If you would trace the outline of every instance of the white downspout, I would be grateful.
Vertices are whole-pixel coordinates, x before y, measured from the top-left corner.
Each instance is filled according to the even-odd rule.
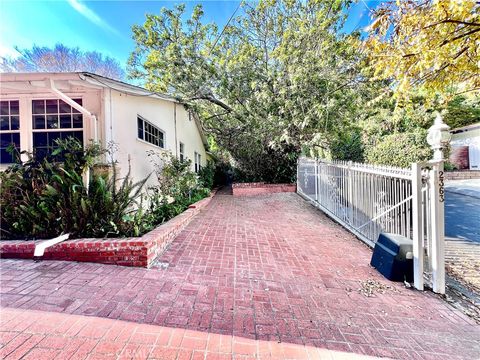
[[[96,144],[98,141],[97,119],[95,115],[90,112],[85,108],[77,103],[72,99],[68,96],[56,88],[53,79],[49,77],[50,91],[53,93],[65,102],[80,112],[88,118],[92,120],[94,128],[94,140]],[[82,175],[84,184],[87,191],[88,192],[90,173],[90,168],[87,168],[84,174]]]
[[[35,246],[34,253],[34,259],[36,259],[43,256],[45,251],[47,248],[64,241],[68,239],[70,234],[65,234],[58,237],[48,240],[43,241],[39,243]]]

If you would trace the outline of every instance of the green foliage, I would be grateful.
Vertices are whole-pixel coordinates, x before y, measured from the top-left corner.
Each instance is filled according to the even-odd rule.
[[[194,191],[201,187],[197,174],[191,171],[191,160],[187,159],[182,161],[168,152],[157,153],[159,152],[149,151],[147,155],[154,169],[154,174],[158,181],[158,185],[152,189],[159,194],[161,201],[189,198]]]
[[[368,163],[404,167],[410,167],[411,163],[419,161],[424,161],[429,159],[432,157],[432,153],[426,141],[427,133],[425,129],[418,128],[413,131],[409,132],[396,133],[384,136],[375,144],[365,150],[365,158]]]
[[[328,150],[332,139],[356,120],[356,114],[362,103],[363,87],[368,85],[360,74],[362,59],[357,46],[357,35],[341,35],[339,31],[345,16],[344,7],[351,1],[261,1],[254,4],[242,3],[242,16],[235,17],[221,32],[215,24],[202,23],[203,9],[198,5],[188,17],[183,4],[171,9],[162,9],[159,15],[148,14],[143,26],[135,25],[132,30],[136,48],[129,61],[131,77],[142,79],[148,89],[166,92],[181,98],[200,114],[203,126],[221,148],[228,150],[232,157],[236,168],[249,179],[271,182],[284,182],[294,180],[296,159],[303,148]]]
[[[469,125],[480,122],[480,97],[469,98],[458,96],[448,103],[446,107],[444,115],[444,119],[445,123],[449,125],[453,129]]]
[[[209,189],[212,189],[214,184],[214,178],[216,170],[216,167],[213,161],[208,161],[206,166],[202,167],[198,173],[199,177],[199,181],[202,187]]]
[[[362,162],[363,160],[364,145],[362,142],[362,138],[360,129],[354,128],[347,132],[342,133],[338,134],[336,138],[332,140],[332,143],[330,147],[330,158],[338,160],[349,160],[358,162]]]
[[[409,67],[409,58],[404,58],[405,52],[391,49],[402,61],[385,55],[374,61],[365,50],[366,39],[361,39],[358,33],[344,34],[341,30],[351,0],[330,1],[314,0],[309,1],[261,0],[255,3],[243,2],[237,15],[221,31],[216,24],[205,24],[201,6],[195,7],[191,14],[187,14],[184,5],[162,10],[159,15],[147,14],[144,24],[132,27],[136,48],[129,61],[130,77],[143,80],[148,89],[169,93],[180,98],[200,115],[202,124],[215,146],[229,153],[237,181],[289,182],[295,178],[297,157],[302,152],[316,156],[328,156],[336,159],[362,161],[365,152],[377,154],[383,137],[401,133],[413,134],[432,125],[434,110],[442,110],[437,102],[443,97],[426,89],[410,91],[408,98],[395,97],[394,92],[401,84],[391,80],[406,76],[414,82],[409,73],[398,71],[397,62]],[[446,121],[454,127],[478,120],[478,98],[471,100],[454,99],[444,111]],[[410,21],[407,13],[387,12],[387,18],[399,15],[408,32],[419,25]],[[375,66],[379,62],[400,76],[389,75],[373,81],[384,66]],[[430,63],[438,60],[428,52],[418,51],[416,56]],[[383,54],[382,40],[373,47]],[[428,18],[415,13],[419,21],[428,23]],[[414,38],[422,44],[431,40],[427,38]],[[462,25],[453,23],[444,25],[451,29]],[[417,156],[422,157],[426,149],[417,146],[420,152]],[[396,31],[387,32],[388,37],[397,37]],[[449,65],[446,75],[455,70]],[[453,85],[440,82],[443,88]],[[428,34],[433,29],[420,29]],[[432,77],[431,81],[438,82],[440,78]],[[407,9],[416,2],[409,1]],[[390,161],[386,155],[381,161]],[[434,15],[444,14],[435,10]],[[455,47],[461,43],[451,42]],[[421,6],[430,9],[430,5]]]
[[[150,187],[148,197],[149,207],[145,217],[144,226],[147,231],[185,211],[190,205],[206,197],[210,194],[210,190],[204,187],[197,175],[190,170],[191,166],[191,160],[186,160],[182,161],[169,153],[157,153],[152,151],[147,154],[154,167],[154,172],[158,181],[158,186]]]
[[[0,174],[1,188],[0,204],[1,208],[1,230],[2,238],[51,238],[63,233],[70,233],[72,237],[96,237],[126,235],[124,236],[138,235],[141,231],[140,226],[142,211],[136,212],[141,190],[146,180],[134,184],[128,174],[117,186],[117,177],[114,165],[112,177],[93,173],[89,182],[88,190],[83,178],[84,174],[93,164],[96,158],[106,152],[96,144],[88,145],[85,149],[74,137],[66,140],[57,140],[57,148],[47,157],[39,159],[33,154],[28,154],[28,161],[12,165],[4,172]]]
[[[451,171],[458,170],[457,166],[454,164],[448,161],[447,160],[444,164],[444,170],[447,171]]]
[[[194,173],[190,170],[190,162],[182,162],[169,155],[160,155],[161,163],[157,163],[156,174],[159,181],[159,186],[149,188],[149,194],[145,199],[142,191],[148,178],[136,183],[133,182],[129,172],[123,179],[119,179],[115,164],[111,164],[111,175],[93,171],[87,187],[84,181],[85,172],[93,166],[100,155],[107,151],[92,143],[85,148],[74,137],[66,140],[57,140],[57,147],[52,153],[43,159],[39,159],[33,154],[28,154],[28,161],[12,165],[4,172],[0,174],[1,187],[0,196],[1,218],[1,237],[13,239],[24,238],[29,239],[52,238],[64,233],[71,233],[71,238],[84,237],[102,237],[139,236],[182,212],[191,204],[209,195],[210,191],[202,186]]]

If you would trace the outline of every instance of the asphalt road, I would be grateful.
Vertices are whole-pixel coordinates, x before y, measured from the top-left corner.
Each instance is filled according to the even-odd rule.
[[[466,180],[450,181],[446,183],[445,219],[445,236],[453,238],[466,239],[480,243],[480,178],[473,180]]]

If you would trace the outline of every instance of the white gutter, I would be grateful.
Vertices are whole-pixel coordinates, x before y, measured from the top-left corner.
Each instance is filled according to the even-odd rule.
[[[35,246],[34,254],[34,258],[43,256],[44,254],[45,249],[49,247],[64,241],[68,239],[70,234],[65,234],[55,238],[41,242]]]

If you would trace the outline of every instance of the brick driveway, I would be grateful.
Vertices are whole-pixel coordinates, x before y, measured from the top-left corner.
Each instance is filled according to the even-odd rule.
[[[236,198],[226,195],[217,195],[206,209],[189,224],[159,261],[157,268],[148,270],[93,264],[43,261],[39,263],[17,260],[1,260],[1,307],[84,315],[191,330],[201,333],[222,334],[237,341],[260,340],[274,344],[279,342],[370,355],[406,359],[480,359],[480,327],[432,294],[409,290],[383,279],[368,266],[372,251],[294,194],[278,194],[251,198]],[[385,285],[383,290],[374,292],[371,298],[359,290],[368,279],[374,285]],[[2,330],[10,330],[13,319],[2,323]]]

